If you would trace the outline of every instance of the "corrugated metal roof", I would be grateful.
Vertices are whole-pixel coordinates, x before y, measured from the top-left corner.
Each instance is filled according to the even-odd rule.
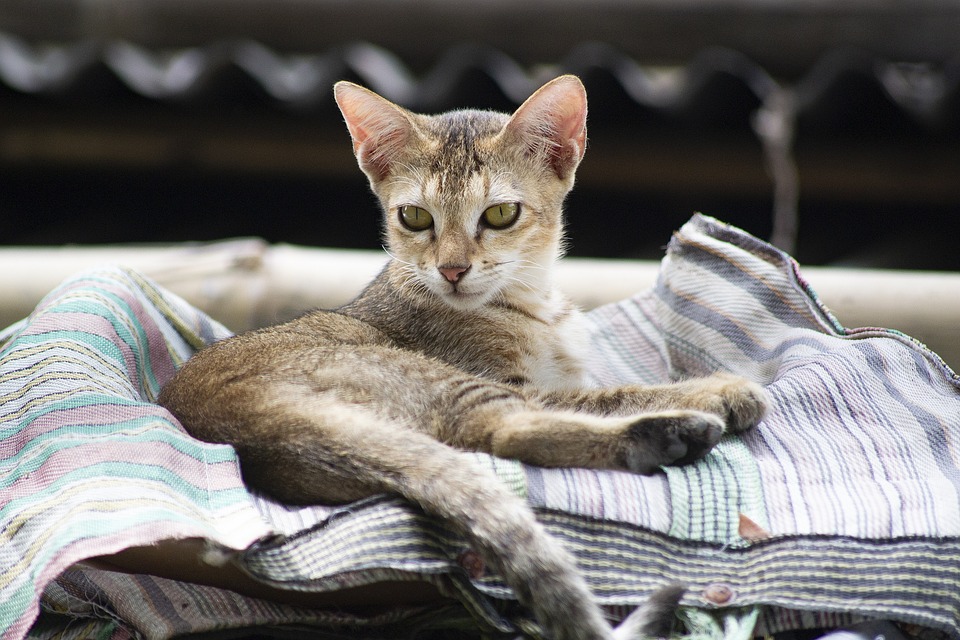
[[[696,208],[770,238],[806,262],[824,263],[845,259],[861,264],[957,269],[955,242],[960,184],[960,62],[899,62],[851,49],[828,50],[807,69],[784,80],[751,57],[729,48],[707,47],[681,64],[661,66],[644,63],[614,46],[593,41],[573,46],[548,64],[531,64],[492,46],[453,45],[429,64],[413,63],[402,54],[362,42],[297,55],[251,40],[223,40],[200,46],[157,49],[120,40],[37,43],[0,31],[0,158],[5,175],[0,215],[17,221],[5,242],[101,242],[211,238],[242,234],[332,246],[368,246],[378,224],[373,218],[330,224],[320,210],[370,208],[370,198],[350,152],[330,88],[336,80],[351,78],[412,109],[431,113],[461,106],[510,110],[549,77],[566,72],[581,76],[590,96],[591,149],[569,203],[571,210],[602,210],[602,225],[589,216],[571,216],[570,229],[580,255],[657,257],[668,234]]]
[[[99,87],[99,98],[117,98],[124,92],[147,100],[186,104],[249,99],[273,108],[303,111],[332,107],[331,83],[342,78],[353,79],[414,110],[434,112],[458,106],[509,108],[516,105],[549,76],[566,72],[581,75],[592,97],[591,122],[596,126],[608,121],[621,123],[641,111],[647,118],[633,118],[634,123],[656,122],[658,118],[680,118],[690,122],[726,127],[746,125],[754,111],[782,86],[767,71],[747,57],[729,49],[707,48],[683,66],[666,68],[645,66],[606,44],[586,43],[573,47],[564,58],[551,65],[527,68],[497,49],[474,45],[452,47],[425,72],[416,75],[398,56],[373,44],[360,43],[309,54],[282,54],[254,41],[224,42],[198,47],[159,51],[120,41],[102,44],[92,41],[37,45],[0,32],[0,86],[34,96],[91,96],[91,86]],[[944,64],[897,63],[847,49],[828,52],[793,85],[799,127],[814,131],[854,131],[867,129],[943,136],[960,133],[960,60]]]

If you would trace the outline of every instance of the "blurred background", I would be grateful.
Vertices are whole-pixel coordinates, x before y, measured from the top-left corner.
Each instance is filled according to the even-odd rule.
[[[0,0],[0,243],[7,245],[191,241],[243,236],[318,246],[378,248],[379,218],[331,95],[332,82],[349,78],[417,111],[432,112],[463,106],[511,110],[545,79],[567,71],[581,75],[590,96],[589,148],[568,206],[572,256],[659,259],[671,232],[698,210],[776,242],[806,264],[960,271],[960,3],[953,0],[137,0]]]

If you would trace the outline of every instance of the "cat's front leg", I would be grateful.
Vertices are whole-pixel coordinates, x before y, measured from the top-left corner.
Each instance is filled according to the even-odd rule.
[[[692,378],[670,385],[685,407],[714,413],[725,420],[728,430],[735,433],[740,433],[756,426],[766,415],[770,408],[770,396],[762,386],[743,377],[727,373],[717,373],[706,377]],[[669,395],[664,401],[671,402]]]
[[[539,399],[547,406],[575,410],[598,415],[628,415],[656,411],[686,409],[706,412],[719,416],[730,432],[739,433],[751,428],[760,422],[769,409],[769,397],[763,387],[743,377],[727,373],[717,373],[705,377],[689,379],[674,383],[659,385],[627,385],[604,389],[588,389],[571,392],[550,392],[539,395]]]

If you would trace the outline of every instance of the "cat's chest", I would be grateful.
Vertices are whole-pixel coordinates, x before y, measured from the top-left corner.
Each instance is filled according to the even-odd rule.
[[[513,308],[493,309],[461,325],[457,332],[459,339],[445,354],[447,360],[461,368],[479,375],[509,382],[529,385],[546,390],[579,389],[585,386],[585,358],[588,342],[588,334],[582,313],[564,301],[558,306],[536,314]]]
[[[400,346],[443,361],[469,373],[509,383],[529,385],[546,390],[566,390],[583,388],[585,384],[585,360],[589,338],[583,314],[556,290],[544,296],[541,292],[534,300],[515,299],[472,311],[455,310],[436,300],[430,300],[430,304],[412,305],[395,302],[396,313],[383,313],[384,304],[372,304],[363,297],[345,309],[353,315],[381,330]],[[383,296],[367,295],[375,302]]]
[[[518,367],[523,371],[522,376],[528,384],[543,390],[560,390],[579,389],[585,387],[585,360],[588,338],[586,327],[581,314],[576,311],[547,327],[531,327],[526,337],[526,348],[521,349]]]

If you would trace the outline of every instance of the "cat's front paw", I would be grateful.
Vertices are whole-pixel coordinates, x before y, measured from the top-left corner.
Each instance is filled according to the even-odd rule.
[[[637,415],[627,428],[621,442],[621,463],[626,470],[641,474],[654,473],[660,466],[686,464],[704,456],[718,443],[726,428],[722,419],[712,413],[698,411],[680,410]]]
[[[743,377],[727,373],[718,373],[706,377],[688,380],[680,384],[688,387],[689,393],[690,407],[716,414],[724,420],[728,431],[735,433],[741,433],[757,425],[768,412],[770,405],[769,395],[763,387]]]

